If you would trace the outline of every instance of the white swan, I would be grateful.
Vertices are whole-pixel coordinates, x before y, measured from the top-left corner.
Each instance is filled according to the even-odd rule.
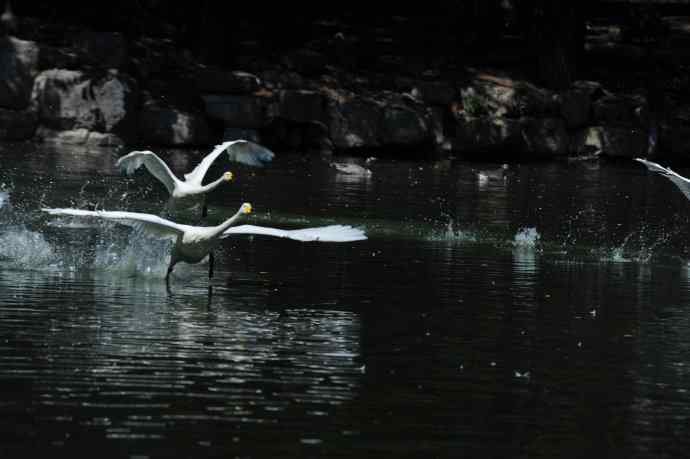
[[[119,211],[93,211],[65,208],[45,208],[41,210],[53,215],[102,218],[130,226],[140,227],[153,236],[174,240],[171,257],[166,276],[166,282],[176,263],[181,261],[189,263],[198,263],[207,255],[212,255],[212,250],[219,244],[221,239],[236,234],[253,234],[287,238],[300,241],[345,242],[368,239],[363,231],[350,226],[338,225],[292,230],[286,230],[250,225],[232,226],[242,215],[250,213],[253,207],[248,203],[243,203],[237,213],[219,225],[204,227],[179,224],[151,214]],[[213,257],[209,261],[209,277],[213,277]]]
[[[224,182],[232,180],[233,176],[231,172],[227,172],[215,181],[202,185],[203,180],[211,165],[223,152],[227,152],[229,160],[252,166],[261,166],[274,158],[274,153],[268,149],[255,143],[244,140],[227,141],[216,146],[192,171],[184,175],[184,180],[178,179],[172,172],[163,160],[151,151],[134,151],[118,159],[116,165],[127,174],[131,174],[143,165],[155,177],[164,185],[170,194],[169,209],[171,211],[196,207],[203,203],[202,216],[206,216],[205,194],[214,189]]]
[[[680,175],[668,168],[666,168],[654,162],[639,158],[633,158],[637,161],[645,165],[650,171],[658,173],[664,176],[674,183],[687,199],[690,199],[690,180]]]

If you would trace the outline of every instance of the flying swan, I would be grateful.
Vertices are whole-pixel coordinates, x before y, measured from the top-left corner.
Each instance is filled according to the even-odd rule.
[[[668,168],[666,168],[654,162],[639,158],[635,158],[635,160],[645,165],[650,171],[659,173],[667,178],[677,186],[687,199],[690,199],[690,180],[680,175]]]
[[[165,186],[171,196],[168,205],[169,211],[193,208],[203,203],[202,217],[206,216],[207,211],[205,195],[223,183],[231,181],[233,177],[232,172],[226,172],[219,178],[205,185],[202,184],[204,178],[211,165],[223,152],[227,152],[229,160],[248,165],[260,167],[274,158],[274,153],[268,149],[255,143],[244,140],[227,141],[216,146],[192,171],[184,175],[184,180],[178,179],[172,172],[163,160],[151,151],[134,151],[118,159],[116,165],[123,171],[130,175],[142,165]]]
[[[127,226],[140,227],[149,234],[155,237],[173,240],[172,253],[166,276],[166,283],[174,267],[179,262],[198,263],[207,255],[211,255],[214,248],[219,245],[221,239],[238,234],[252,234],[286,238],[305,242],[309,241],[330,242],[347,242],[368,239],[362,230],[345,225],[333,225],[293,230],[288,230],[250,225],[232,226],[243,214],[249,214],[252,210],[251,204],[243,203],[236,214],[217,226],[194,226],[176,223],[155,215],[135,212],[115,211],[94,211],[66,208],[43,208],[42,210],[52,215],[83,217],[92,217],[114,221]],[[209,258],[209,278],[213,277],[213,257]]]

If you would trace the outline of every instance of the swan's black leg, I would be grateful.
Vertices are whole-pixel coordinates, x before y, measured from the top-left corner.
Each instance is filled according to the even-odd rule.
[[[214,270],[214,257],[213,252],[210,252],[209,255],[209,279],[213,278]]]
[[[208,210],[206,198],[204,197],[202,208],[202,216],[201,214],[202,219],[207,217],[208,213]]]
[[[170,276],[172,272],[173,268],[173,266],[172,264],[168,266],[167,272],[165,278],[167,292],[170,293]]]

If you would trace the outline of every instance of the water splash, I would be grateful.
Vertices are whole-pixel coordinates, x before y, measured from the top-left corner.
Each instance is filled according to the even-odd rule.
[[[11,203],[10,192],[4,183],[0,185],[0,262],[15,268],[40,268],[54,265],[56,259],[54,251],[42,234],[28,229],[18,212],[14,211]]]
[[[0,209],[7,209],[5,210],[11,209],[11,205],[8,192],[4,191],[0,188]]]
[[[130,231],[121,231],[120,228],[105,224],[102,228],[102,232],[96,247],[93,263],[93,269],[120,273],[128,276],[141,275],[156,277],[165,277],[170,259],[170,253],[171,241],[152,238],[146,235],[142,229],[135,228]]]
[[[434,231],[427,239],[431,241],[447,241],[465,243],[475,243],[480,242],[481,238],[480,234],[476,231],[456,228],[453,220],[449,221],[444,229],[440,231]]]
[[[46,240],[42,234],[29,230],[23,225],[4,227],[0,233],[0,261],[16,268],[25,268],[38,269],[52,267],[56,266],[57,257],[52,247]]]
[[[621,263],[635,262],[642,263],[649,263],[653,257],[659,253],[659,247],[669,242],[679,232],[679,228],[666,229],[662,232],[654,235],[650,241],[647,235],[647,228],[643,226],[640,230],[632,232],[625,237],[621,244],[611,248],[604,248],[598,251],[600,260]]]
[[[513,245],[515,248],[526,249],[536,249],[542,236],[538,232],[535,227],[521,228],[515,235],[513,241]]]

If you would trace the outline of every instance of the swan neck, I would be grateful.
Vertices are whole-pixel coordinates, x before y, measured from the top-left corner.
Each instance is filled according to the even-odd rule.
[[[216,227],[216,234],[221,234],[230,227],[241,217],[243,213],[242,210],[241,210],[224,222]]]
[[[202,191],[204,192],[208,192],[214,189],[224,182],[225,180],[222,176],[221,177],[214,181],[209,183],[206,185],[202,186]]]

